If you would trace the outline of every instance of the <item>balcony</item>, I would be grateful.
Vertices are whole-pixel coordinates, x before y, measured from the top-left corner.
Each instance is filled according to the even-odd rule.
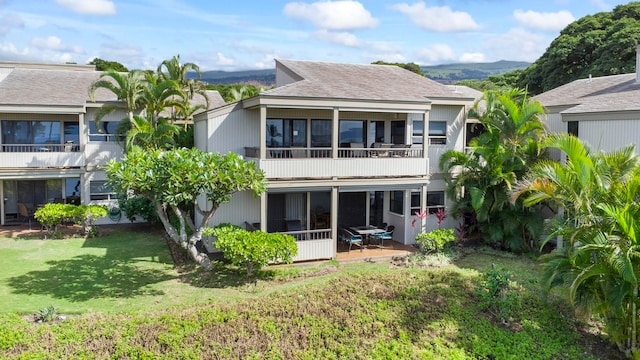
[[[249,160],[253,160],[266,174],[268,178],[315,178],[338,177],[417,176],[424,176],[428,174],[428,159],[424,158],[424,153],[422,147],[409,147],[403,145],[396,147],[374,148],[345,148],[341,147],[337,149],[337,157],[333,158],[333,152],[331,148],[267,148],[265,159],[259,159],[260,149],[253,147],[245,148],[245,157]]]
[[[84,166],[85,160],[85,156],[81,149],[80,145],[70,144],[2,144],[0,147],[0,152],[6,153],[0,157],[0,168],[28,168],[77,167]]]

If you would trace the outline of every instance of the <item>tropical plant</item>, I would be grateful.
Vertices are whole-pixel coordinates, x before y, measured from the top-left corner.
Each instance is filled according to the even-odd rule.
[[[136,70],[126,73],[122,73],[110,70],[103,73],[100,76],[91,86],[90,91],[90,99],[95,102],[95,93],[100,89],[104,89],[113,93],[117,99],[124,103],[129,121],[133,123],[133,117],[135,113],[143,107],[143,94],[146,88],[144,72]],[[111,105],[104,105],[97,114],[95,120],[97,125],[103,117],[120,108],[119,106]]]
[[[568,289],[570,300],[577,312],[587,315],[597,315],[604,322],[606,331],[611,339],[628,357],[639,358],[638,309],[639,302],[640,246],[638,235],[640,231],[640,162],[632,145],[610,153],[593,152],[576,137],[567,134],[549,137],[543,145],[563,151],[566,160],[561,162],[548,160],[539,163],[532,167],[530,175],[522,181],[513,193],[513,198],[524,198],[524,204],[531,206],[544,202],[561,209],[551,225],[549,240],[555,236],[561,236],[565,244],[541,258],[545,267],[544,280],[547,289],[558,286]]]
[[[254,163],[245,161],[235,153],[222,154],[205,152],[195,149],[180,149],[147,151],[134,147],[124,157],[119,163],[113,160],[108,163],[106,169],[109,182],[118,193],[123,193],[133,196],[142,196],[150,200],[154,205],[159,218],[170,238],[186,250],[192,259],[209,271],[212,267],[211,262],[206,254],[200,252],[196,246],[213,215],[221,204],[229,202],[235,192],[250,191],[258,195],[265,191],[264,173],[256,168]],[[171,212],[177,219],[177,225],[172,224],[170,217]],[[196,222],[192,219],[191,213],[194,208],[197,213]]]
[[[541,219],[538,209],[524,207],[520,201],[510,203],[510,191],[519,179],[523,178],[530,166],[544,155],[538,144],[546,134],[539,116],[545,112],[539,103],[528,98],[524,90],[513,89],[505,93],[486,91],[481,101],[475,104],[469,115],[478,119],[484,128],[484,132],[470,142],[470,149],[464,152],[453,150],[446,151],[440,158],[440,169],[444,172],[447,185],[446,190],[448,197],[455,200],[450,213],[460,216],[470,216],[475,227],[469,231],[475,231],[487,243],[515,251],[528,251],[541,230]]]
[[[443,251],[446,246],[456,241],[457,238],[454,232],[454,229],[440,229],[440,228],[425,233],[421,233],[416,236],[416,242],[422,252],[427,253],[438,253]]]
[[[295,238],[293,236],[279,233],[269,233],[261,231],[248,231],[237,227],[226,225],[210,228],[205,231],[205,235],[215,236],[217,238],[215,242],[215,247],[223,252],[223,256],[233,264],[242,267],[246,270],[247,277],[251,277],[264,266],[270,263],[291,263],[293,258],[297,253],[297,247]]]
[[[502,323],[506,323],[522,306],[522,302],[521,289],[513,279],[513,274],[493,264],[490,269],[484,272],[477,283],[476,293],[480,298],[480,307],[488,311],[501,320]]]

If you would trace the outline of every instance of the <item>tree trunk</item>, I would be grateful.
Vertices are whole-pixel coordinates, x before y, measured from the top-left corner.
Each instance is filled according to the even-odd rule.
[[[211,262],[207,254],[199,252],[195,244],[197,241],[194,242],[188,241],[184,227],[184,218],[182,218],[182,214],[178,211],[178,215],[181,222],[181,229],[180,234],[170,222],[163,204],[156,203],[156,211],[169,237],[181,247],[186,250],[191,258],[206,271],[210,271],[213,267]],[[200,235],[201,237],[202,232],[201,230]]]

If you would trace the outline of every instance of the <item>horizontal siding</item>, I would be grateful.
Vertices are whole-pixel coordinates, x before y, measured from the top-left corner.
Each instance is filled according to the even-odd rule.
[[[578,134],[579,138],[588,143],[591,148],[595,150],[600,150],[608,152],[630,145],[636,145],[636,152],[640,152],[640,147],[638,147],[638,134],[640,134],[640,119],[638,120],[617,120],[595,121],[579,121],[579,127]]]
[[[82,167],[85,163],[85,155],[80,152],[41,152],[17,153],[12,152],[0,154],[0,168],[41,168],[64,167]]]
[[[121,159],[123,155],[122,147],[118,144],[114,142],[89,142],[85,147],[86,161],[86,165],[90,167],[100,166],[106,164],[109,160],[114,159]]]
[[[334,257],[333,246],[334,240],[330,239],[324,239],[322,240],[312,240],[300,241],[296,242],[298,249],[298,254],[294,257],[293,261],[303,261],[323,259],[330,259]]]
[[[275,160],[271,159],[258,161],[259,167],[265,171],[267,178],[316,178],[339,177],[364,177],[387,176],[426,176],[428,163],[427,159],[421,158],[369,158],[347,159],[325,159],[321,158],[317,159],[291,159]]]

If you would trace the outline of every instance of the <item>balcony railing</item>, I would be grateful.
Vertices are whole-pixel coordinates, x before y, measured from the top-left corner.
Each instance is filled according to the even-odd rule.
[[[284,234],[290,235],[297,239],[295,241],[319,240],[331,239],[331,229],[317,229],[315,230],[303,230],[299,231],[281,232]]]
[[[23,153],[44,152],[80,152],[80,145],[74,144],[2,144],[0,147],[0,152],[19,152]]]
[[[381,158],[398,157],[419,158],[423,158],[423,151],[422,147],[417,148],[402,146],[400,147],[378,148],[338,148],[338,158]],[[326,159],[332,157],[332,148],[275,148],[269,147],[266,152],[266,159],[289,159],[312,158],[322,158]],[[245,147],[245,156],[248,158],[259,158],[260,149],[256,147]]]

